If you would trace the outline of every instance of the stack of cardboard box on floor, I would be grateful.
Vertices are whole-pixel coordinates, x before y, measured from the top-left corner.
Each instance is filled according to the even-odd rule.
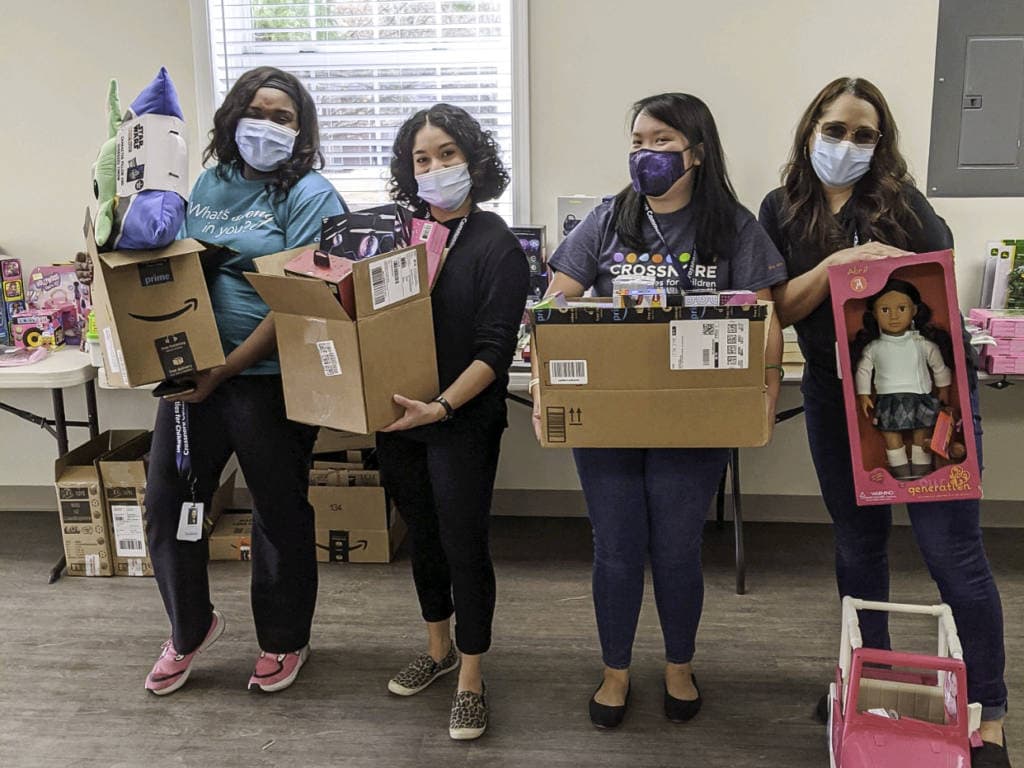
[[[792,325],[783,329],[783,351],[782,364],[785,370],[785,374],[787,378],[796,378],[801,375],[805,361],[798,343],[796,330]]]

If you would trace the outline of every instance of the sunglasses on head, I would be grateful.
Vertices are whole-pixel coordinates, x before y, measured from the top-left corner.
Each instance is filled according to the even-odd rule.
[[[827,122],[820,126],[819,132],[823,140],[836,143],[849,139],[857,146],[873,146],[877,144],[882,135],[878,130],[866,126],[850,129],[843,122]]]

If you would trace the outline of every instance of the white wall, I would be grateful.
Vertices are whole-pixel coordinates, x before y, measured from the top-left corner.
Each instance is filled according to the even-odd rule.
[[[917,177],[925,183],[938,0],[862,0],[855,7],[839,0],[722,0],[716,3],[661,0],[531,0],[530,11],[532,219],[554,231],[555,197],[564,193],[614,193],[626,183],[627,112],[634,99],[666,90],[684,90],[705,98],[719,122],[733,180],[743,202],[755,211],[764,193],[776,185],[798,115],[817,90],[833,77],[849,74],[871,78],[888,97],[902,131],[904,150]],[[107,78],[118,76],[126,102],[165,64],[176,82],[187,118],[196,114],[194,54],[188,0],[124,3],[102,0],[16,2],[0,0],[6,43],[0,47],[0,72],[6,87],[0,137],[4,142],[4,186],[0,211],[0,244],[30,265],[70,258],[80,246],[82,213],[91,196],[89,168],[105,132],[104,97]],[[953,229],[958,246],[957,266],[963,306],[969,306],[978,292],[977,273],[985,240],[1004,235],[1024,235],[1024,201],[1019,199],[933,200]],[[800,419],[781,427],[770,449],[744,453],[745,491],[766,494],[817,494]],[[1015,481],[1015,444],[1024,421],[1024,386],[1002,392],[985,391],[987,498],[1024,500],[1024,490]],[[562,489],[578,487],[566,452],[540,452],[530,440],[525,410],[513,403],[498,487]],[[0,486],[48,485],[52,466],[53,442],[43,433],[0,412]],[[102,426],[149,426],[153,405],[147,394],[103,392],[100,403]],[[7,402],[45,412],[49,397],[4,395]],[[193,169],[198,166],[200,127],[190,122]],[[783,406],[800,402],[794,387],[787,387]]]

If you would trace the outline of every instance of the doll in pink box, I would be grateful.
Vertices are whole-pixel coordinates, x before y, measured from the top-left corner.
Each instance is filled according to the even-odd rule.
[[[924,476],[933,470],[932,456],[926,450],[940,410],[948,405],[953,363],[952,342],[949,333],[931,323],[932,313],[913,283],[891,277],[879,292],[868,298],[863,327],[857,334],[852,345],[852,359],[856,365],[855,384],[859,408],[881,432],[885,441],[887,460],[892,476],[898,480]],[[905,442],[911,436],[911,451],[908,459]],[[872,384],[877,397],[872,397]]]

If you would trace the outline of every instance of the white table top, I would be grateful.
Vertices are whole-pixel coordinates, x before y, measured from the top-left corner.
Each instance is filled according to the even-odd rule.
[[[98,370],[92,366],[89,355],[77,349],[66,348],[51,354],[41,361],[26,365],[0,368],[0,389],[52,389],[72,387],[83,384],[96,378]]]

